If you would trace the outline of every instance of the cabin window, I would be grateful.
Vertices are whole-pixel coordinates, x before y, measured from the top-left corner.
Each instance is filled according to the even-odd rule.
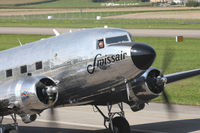
[[[25,65],[20,67],[21,71],[21,73],[26,73],[27,71],[27,66]]]
[[[124,36],[120,36],[114,37],[106,38],[106,43],[108,44],[119,43],[124,42],[128,42],[129,40],[127,36],[128,35],[122,35]]]
[[[100,40],[98,40],[97,43],[97,49],[101,49],[105,47],[104,44],[104,40],[102,39]]]
[[[38,62],[37,61],[35,65],[36,69],[37,70],[42,69],[42,61]]]
[[[10,70],[6,70],[6,77],[11,77],[12,75],[12,69],[8,69]]]

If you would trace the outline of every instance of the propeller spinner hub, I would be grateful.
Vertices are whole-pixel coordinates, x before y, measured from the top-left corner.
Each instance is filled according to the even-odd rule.
[[[163,85],[164,83],[164,86],[167,82],[167,78],[165,77],[158,77],[156,80],[156,81],[158,85]]]
[[[46,92],[48,96],[48,102],[49,106],[53,106],[57,99],[57,97],[58,91],[56,86],[48,86],[46,90]]]
[[[52,95],[56,94],[57,92],[57,87],[55,86],[48,86],[46,91],[49,96]]]

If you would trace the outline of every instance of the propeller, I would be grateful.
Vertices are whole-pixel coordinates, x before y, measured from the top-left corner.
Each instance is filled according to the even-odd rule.
[[[164,52],[162,64],[161,69],[163,74],[164,74],[170,65],[174,55],[174,52],[172,48],[166,46]],[[165,86],[162,93],[163,97],[163,99],[167,105],[167,108],[169,112],[171,111],[175,111],[174,110],[171,104],[170,103],[169,97],[168,96],[165,90]],[[164,86],[167,82],[167,79],[166,78],[162,76],[164,81],[163,80]]]
[[[53,127],[58,127],[57,123],[55,122],[57,117],[56,118],[55,108],[54,110],[54,105],[57,99],[58,93],[58,89],[56,85],[57,84],[54,84],[50,82],[40,81],[37,86],[39,91],[40,91],[41,95],[43,98],[43,100],[44,104],[48,105],[49,111],[48,109],[48,114],[50,115],[48,115],[50,122],[48,123],[48,127],[52,127],[52,130],[51,132],[54,132],[54,128]]]
[[[50,121],[56,121],[55,111],[54,108],[54,104],[57,99],[57,92],[58,94],[57,86],[48,84],[49,83],[41,82],[41,80],[38,84],[38,87],[41,88],[37,90],[41,90],[42,96],[44,99],[44,103],[48,105],[49,109],[49,113]],[[52,125],[49,126],[52,127]]]
[[[57,93],[58,93],[57,88],[56,86],[48,86],[46,90],[48,97],[48,104],[50,109],[49,113],[50,117],[50,121],[54,123],[53,126],[51,122],[50,127],[57,127],[57,125],[55,121],[56,121],[56,114],[54,109],[54,105],[56,98],[55,100]]]
[[[171,105],[170,102],[169,98],[165,90],[165,86],[167,82],[167,78],[164,75],[164,74],[168,68],[169,67],[174,55],[173,48],[172,50],[169,46],[165,47],[164,51],[162,64],[161,68],[162,72],[158,71],[150,71],[148,74],[146,81],[149,87],[153,92],[158,94],[162,92],[162,95],[163,99],[167,106],[168,112],[170,112],[174,110]]]
[[[57,129],[54,128],[58,128],[58,124],[56,123],[57,119],[55,118],[57,118],[55,108],[54,110],[54,105],[51,105],[49,111],[48,109],[49,113],[48,111],[49,115],[49,117],[50,123],[48,124],[48,128],[49,126],[51,128],[51,132],[54,133],[52,132],[57,132]]]

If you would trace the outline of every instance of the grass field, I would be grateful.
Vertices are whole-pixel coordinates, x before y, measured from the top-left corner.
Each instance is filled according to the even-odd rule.
[[[23,7],[29,5],[38,5],[44,3],[48,3],[53,1],[57,1],[55,0],[1,0],[0,3],[0,7],[12,8],[16,6],[17,7],[22,6]]]
[[[166,47],[168,47],[170,51],[169,54],[173,54],[174,52],[174,55],[171,62],[169,67],[166,71],[166,74],[171,73],[188,70],[200,68],[200,39],[197,39],[185,38],[184,42],[178,43],[175,42],[175,38],[162,38],[140,37],[136,37],[135,40],[137,41],[144,42],[149,44],[156,49],[157,53],[157,57],[155,62],[153,66],[158,67],[156,68],[161,68],[161,67],[163,60],[163,54]],[[178,104],[199,105],[200,105],[200,76],[199,76],[186,80],[185,80],[168,85],[166,89],[172,103]],[[153,101],[161,102],[162,101],[162,97],[160,97]]]
[[[16,19],[26,19],[30,20],[39,19],[47,19],[48,16],[52,16],[54,20],[55,19],[62,19],[60,20],[67,19],[71,19],[75,18],[77,19],[84,18],[82,19],[86,18],[84,19],[91,18],[96,19],[96,16],[106,17],[109,16],[113,16],[126,14],[135,13],[146,12],[144,11],[124,11],[108,12],[83,12],[79,11],[79,12],[60,13],[46,14],[24,15],[18,15],[8,16],[10,15],[6,16],[0,16],[0,19],[7,19],[5,18],[13,19],[11,18]]]
[[[22,44],[24,44],[38,40],[42,39],[40,38],[46,38],[51,36],[41,35],[6,35],[0,34],[0,51],[3,50],[10,48],[15,47],[20,45],[18,40],[20,40]]]
[[[53,13],[48,10],[44,10],[40,12],[40,10],[24,10],[26,9],[20,10],[16,10],[5,12],[1,9],[0,18],[0,26],[16,26],[14,27],[20,26],[24,27],[28,26],[37,27],[53,27],[76,28],[85,28],[98,27],[102,27],[107,24],[109,27],[128,28],[163,28],[172,29],[170,28],[177,29],[200,29],[200,19],[194,18],[185,19],[167,18],[148,18],[150,19],[142,18],[136,18],[132,17],[136,14],[139,16],[143,13],[150,13],[151,17],[153,13],[157,13],[162,14],[163,12],[171,14],[181,14],[179,16],[184,13],[190,12],[190,14],[195,13],[200,13],[200,8],[178,8],[180,9],[172,8],[163,9],[157,8],[146,8],[143,10],[136,9],[135,11],[131,9],[129,10],[122,10],[121,11],[119,7],[119,11],[115,9],[115,11],[109,10],[103,11],[103,9],[99,9],[100,11],[94,10],[78,9],[70,11],[66,10],[57,10]],[[133,16],[130,18],[113,18],[114,16],[125,15],[131,15]],[[102,16],[102,20],[96,20],[96,16]],[[49,20],[47,16],[52,16],[53,18]]]
[[[46,1],[44,0],[0,0],[0,5],[6,5],[10,4],[9,5],[19,4],[28,3],[37,2]]]
[[[59,0],[57,1],[48,3],[35,5],[31,5],[31,7],[97,7],[101,5],[100,3],[95,3],[91,1],[93,0]]]
[[[184,38],[184,42],[178,43],[175,42],[175,38],[165,38],[143,37],[134,37],[135,41],[142,42],[144,42],[150,45],[156,49],[157,53],[157,57],[155,62],[153,66],[160,68],[162,63],[164,51],[166,47],[170,47],[170,54],[174,53],[174,56],[170,65],[166,71],[166,74],[171,73],[188,70],[195,69],[200,67],[200,52],[199,54],[200,48],[200,39]],[[166,90],[170,97],[171,102],[177,104],[199,105],[200,105],[200,76],[185,80],[168,85]],[[30,42],[49,37],[50,36],[36,35],[0,35],[0,50],[2,50],[17,46],[19,46],[18,39],[24,44]],[[160,97],[153,101],[161,102],[162,101],[162,97]]]
[[[132,3],[137,3],[141,5],[150,5],[150,3],[144,2],[139,2],[136,0],[121,0],[114,2],[106,2],[102,3],[98,2],[92,2],[92,0],[58,0],[50,2],[38,4],[33,4],[39,2],[44,2],[49,0],[1,0],[0,3],[1,6],[6,5],[12,5],[23,4],[34,3],[29,5],[24,5],[22,6],[35,7],[33,8],[37,7],[41,8],[42,7],[73,7],[104,7],[106,6],[105,3],[109,3],[122,4],[121,6],[123,6],[125,4],[130,6],[130,4],[133,4],[132,7],[134,4]]]
[[[100,6],[101,3],[95,3],[91,1],[93,0],[60,0],[56,1],[47,3],[40,4],[28,5],[30,7],[81,7],[79,6],[84,7],[99,6]],[[48,1],[46,0],[1,0],[0,3],[1,6],[6,5],[10,5],[23,4],[32,3],[39,2]]]
[[[58,12],[52,13],[48,13],[48,11],[44,11],[39,14],[38,15],[38,10],[35,14],[34,10],[23,10],[23,12],[17,12],[17,10],[14,10],[11,12],[8,12],[7,15],[1,15],[0,13],[0,18],[3,19],[9,18],[10,19],[33,19],[47,19],[48,16],[52,16],[54,20],[55,19],[59,19],[82,18],[96,18],[96,16],[107,17],[117,19],[127,19],[127,17],[120,17],[120,15],[130,15],[128,16],[135,15],[144,15],[143,13],[147,13],[145,15],[156,16],[164,13],[170,17],[166,19],[173,19],[175,18],[171,18],[171,14],[179,14],[179,16],[184,16],[185,14],[183,13],[190,13],[190,15],[195,15],[200,12],[200,11],[199,7],[198,9],[184,9],[158,10],[140,10],[136,11],[130,10],[125,11],[121,10],[115,11],[110,10],[105,10],[99,9],[99,12],[97,9],[96,11],[87,9],[75,9],[71,11],[69,10],[60,10],[66,12],[59,13],[59,10],[56,11]],[[152,19],[158,19],[160,18],[149,17]],[[189,19],[193,19],[192,17],[188,17]],[[138,19],[136,16],[134,19]],[[14,14],[15,11],[16,15],[12,15]],[[196,16],[195,21],[197,18]]]
[[[5,27],[5,26],[16,27],[42,27],[57,27],[72,28],[76,27],[77,28],[82,28],[101,27],[108,25],[109,27],[128,28],[146,28],[151,29],[155,28],[160,29],[158,28],[171,29],[200,29],[200,20],[179,20],[153,19],[105,19],[100,20],[90,19],[56,19],[52,20],[44,19],[30,19],[32,20],[26,19],[17,19],[11,18],[13,19],[0,19],[0,26]]]

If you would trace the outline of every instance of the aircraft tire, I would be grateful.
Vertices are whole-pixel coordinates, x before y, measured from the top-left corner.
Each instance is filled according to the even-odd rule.
[[[116,117],[112,120],[113,126],[114,129],[112,130],[115,130],[110,132],[114,133],[131,133],[129,124],[127,120],[123,117]]]

